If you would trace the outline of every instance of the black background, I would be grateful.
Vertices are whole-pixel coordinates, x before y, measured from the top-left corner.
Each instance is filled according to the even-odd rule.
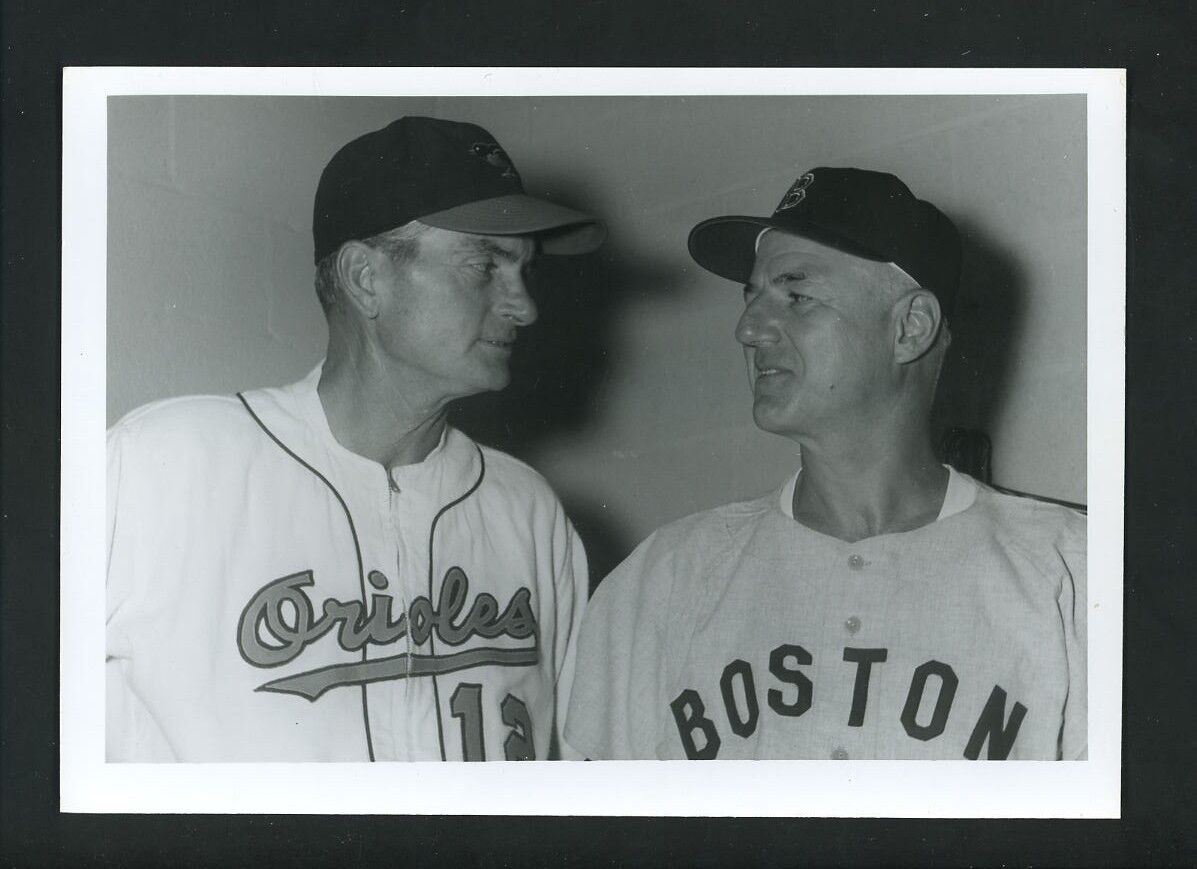
[[[1195,523],[1191,461],[1196,421],[1194,290],[1197,274],[1194,105],[1197,77],[1191,40],[1197,29],[1194,4],[1170,2],[932,3],[787,2],[555,3],[509,0],[469,2],[142,2],[11,0],[3,4],[2,252],[4,269],[0,291],[2,410],[0,661],[2,668],[0,861],[5,865],[479,865],[483,866],[576,865],[1197,865],[1192,640]],[[61,67],[70,65],[326,66],[664,66],[1125,67],[1129,69],[1126,526],[1123,820],[1119,821],[954,821],[211,816],[75,816],[58,814],[58,540]]]

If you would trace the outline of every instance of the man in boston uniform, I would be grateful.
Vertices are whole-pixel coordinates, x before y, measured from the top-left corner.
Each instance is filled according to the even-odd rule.
[[[795,181],[771,217],[716,217],[693,228],[688,249],[701,267],[743,286],[744,308],[734,333],[746,352],[756,425],[801,445],[801,470],[768,496],[695,514],[658,530],[599,586],[582,627],[565,740],[591,758],[958,759],[1074,759],[1086,756],[1085,518],[1074,510],[999,493],[935,460],[928,417],[949,338],[947,319],[960,275],[960,241],[951,220],[891,175],[854,169],[816,168]]]
[[[327,164],[316,191],[313,226],[317,292],[330,329],[327,356],[309,375],[292,385],[222,397],[187,397],[158,402],[129,413],[108,435],[107,758],[114,761],[330,761],[544,759],[555,753],[572,675],[575,640],[587,592],[586,560],[579,539],[545,481],[523,463],[475,443],[445,423],[451,400],[506,386],[513,341],[537,315],[526,281],[536,255],[584,253],[600,245],[604,228],[589,216],[526,195],[515,167],[489,132],[470,124],[407,116],[347,144]]]

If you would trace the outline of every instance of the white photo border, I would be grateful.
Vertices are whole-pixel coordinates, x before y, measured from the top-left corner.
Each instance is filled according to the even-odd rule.
[[[836,817],[931,817],[1120,818],[1122,656],[1126,246],[1126,73],[1119,69],[674,69],[491,68],[112,68],[64,69],[62,248],[60,807],[63,812]],[[107,96],[131,94],[382,96],[844,95],[1085,94],[1087,98],[1088,210],[1087,491],[1089,519],[1089,757],[1086,761],[1001,763],[881,761],[663,761],[508,764],[109,764],[104,761],[104,655],[106,287],[107,159]]]

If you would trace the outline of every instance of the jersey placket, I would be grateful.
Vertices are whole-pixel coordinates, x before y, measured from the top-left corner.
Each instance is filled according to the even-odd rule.
[[[389,591],[392,601],[392,614],[395,619],[408,610],[409,602],[405,579],[405,555],[403,551],[403,528],[399,517],[400,509],[398,498],[400,492],[395,472],[386,470],[386,487],[384,515],[387,534],[382,538],[392,542],[393,562],[389,571]],[[389,723],[388,734],[392,757],[397,760],[409,760],[411,756],[410,736],[402,707],[408,699],[410,677],[389,683],[384,706]],[[410,654],[412,650],[409,626],[405,635],[386,654],[393,655],[405,653],[409,655],[407,669],[410,670]]]
[[[837,696],[828,698],[829,742],[822,746],[812,746],[812,756],[836,760],[847,760],[870,756],[868,745],[877,721],[884,713],[877,705],[878,683],[889,654],[879,641],[878,611],[869,603],[888,592],[882,587],[886,570],[884,554],[873,538],[838,546],[833,599],[834,603],[828,614],[831,627],[830,641],[825,652],[828,666],[837,670],[839,677],[834,683]]]
[[[363,620],[373,612],[377,597],[389,599],[391,620],[396,620],[405,610],[403,591],[388,556],[390,547],[376,544],[390,539],[389,477],[386,485],[380,487],[378,476],[381,466],[374,464],[370,467],[355,466],[358,490],[371,493],[370,525],[358,527],[363,546]],[[379,681],[365,683],[365,709],[374,761],[404,760],[389,695],[394,689],[395,681]],[[365,658],[369,660],[388,658],[404,651],[404,637],[385,644],[375,643],[371,637],[364,646]]]
[[[430,756],[438,751],[437,711],[431,676],[410,676],[414,655],[429,654],[428,640],[418,644],[413,640],[409,609],[416,597],[428,597],[427,580],[428,553],[426,540],[433,512],[426,498],[412,482],[413,467],[391,468],[388,478],[388,505],[390,525],[395,545],[395,593],[399,604],[409,616],[408,629],[404,640],[408,657],[408,677],[401,680],[402,688],[396,686],[390,695],[390,709],[393,722],[402,722],[400,736],[403,760]]]

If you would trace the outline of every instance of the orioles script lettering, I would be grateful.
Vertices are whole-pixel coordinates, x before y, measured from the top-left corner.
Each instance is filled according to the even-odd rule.
[[[434,636],[448,646],[458,647],[474,637],[492,639],[503,636],[518,640],[536,636],[537,627],[529,589],[521,586],[502,609],[493,594],[479,593],[466,611],[470,582],[462,568],[454,566],[445,573],[435,605],[428,597],[416,597],[406,611],[393,615],[393,598],[385,592],[388,580],[380,571],[371,571],[368,578],[373,591],[368,608],[359,600],[324,599],[318,611],[306,591],[316,583],[311,569],[281,577],[263,586],[242,610],[237,629],[237,644],[243,658],[257,668],[272,668],[291,662],[309,646],[335,630],[339,647],[350,653],[369,645],[386,646],[407,635],[417,648]],[[441,673],[486,664],[524,666],[537,663],[537,648],[533,645],[527,648],[477,648],[444,656],[407,654],[337,665],[267,683],[258,689],[294,693],[313,699],[330,688],[342,685]]]

